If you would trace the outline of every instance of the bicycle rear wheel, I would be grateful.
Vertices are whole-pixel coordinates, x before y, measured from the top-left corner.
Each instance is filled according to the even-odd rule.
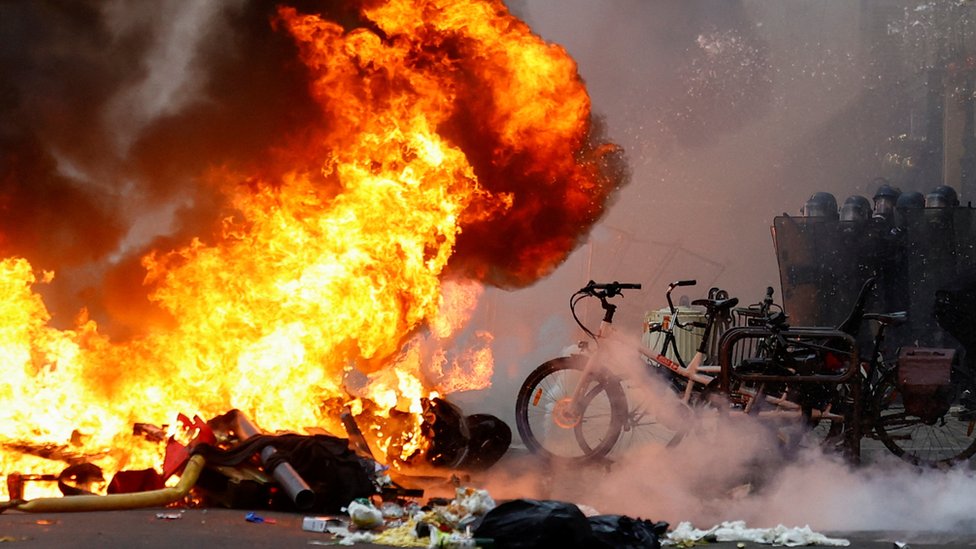
[[[598,367],[593,369],[579,399],[578,412],[572,410],[571,402],[574,392],[583,379],[586,357],[576,355],[550,360],[537,367],[522,384],[516,402],[516,418],[517,428],[523,442],[529,450],[549,460],[582,463],[602,458],[612,450],[620,435],[627,413],[626,397],[619,381],[610,372]]]
[[[952,393],[945,396],[947,409],[936,417],[922,417],[914,414],[923,412],[906,410],[905,401],[897,383],[896,371],[891,371],[879,384],[875,391],[871,411],[878,438],[891,452],[908,462],[923,467],[947,467],[972,457],[976,452],[976,411],[968,400],[972,397],[976,385],[972,372],[954,365],[951,371],[951,385],[947,388]]]

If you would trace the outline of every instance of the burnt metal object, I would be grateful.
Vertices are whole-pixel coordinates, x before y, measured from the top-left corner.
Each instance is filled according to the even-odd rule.
[[[340,417],[349,437],[349,441],[355,452],[375,463],[375,458],[350,408],[346,406],[340,416]],[[399,498],[420,498],[425,494],[423,489],[404,487],[397,482],[391,480],[388,485],[381,486],[381,498],[388,501],[393,501]]]
[[[314,505],[316,497],[314,492],[289,462],[275,460],[277,449],[269,445],[262,448],[259,455],[264,466],[277,461],[277,465],[269,472],[280,485],[298,509],[303,510],[309,509]],[[262,434],[261,430],[253,423],[239,410],[234,409],[228,412],[231,427],[242,442],[254,436]]]
[[[478,414],[465,416],[457,405],[440,398],[422,399],[424,421],[421,427],[424,436],[432,442],[426,454],[426,459],[431,465],[461,470],[476,471],[487,469],[500,459],[509,448],[512,436],[510,428],[502,420],[487,414]]]
[[[347,405],[344,409],[340,417],[348,435],[350,443],[354,446],[354,450],[364,457],[375,459],[375,458],[367,442],[352,413],[351,409]]]
[[[9,500],[14,501],[23,499],[24,495],[24,483],[41,481],[46,482],[54,482],[58,481],[58,475],[52,474],[23,474],[16,472],[12,472],[7,475],[7,485]]]

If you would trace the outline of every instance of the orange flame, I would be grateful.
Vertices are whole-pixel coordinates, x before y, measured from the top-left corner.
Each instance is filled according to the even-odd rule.
[[[589,100],[571,59],[561,48],[543,42],[498,2],[390,0],[362,7],[363,27],[348,30],[321,17],[281,7],[273,24],[293,35],[308,72],[311,93],[321,106],[321,117],[270,157],[261,177],[215,168],[207,180],[223,189],[231,206],[218,234],[171,251],[157,251],[142,258],[151,298],[174,322],[128,342],[111,342],[83,317],[71,332],[47,327],[48,311],[32,288],[37,282],[26,260],[9,258],[0,263],[0,354],[3,436],[2,472],[50,469],[41,456],[94,461],[108,470],[159,465],[159,447],[130,435],[133,422],[166,423],[178,412],[211,417],[238,407],[265,428],[299,430],[313,425],[342,435],[339,411],[348,404],[367,421],[375,445],[395,461],[422,451],[420,399],[445,392],[488,387],[492,376],[491,334],[475,333],[476,342],[460,352],[449,350],[477,305],[483,283],[524,286],[551,270],[574,248],[580,235],[601,215],[617,181],[607,169],[613,146],[589,146]]]

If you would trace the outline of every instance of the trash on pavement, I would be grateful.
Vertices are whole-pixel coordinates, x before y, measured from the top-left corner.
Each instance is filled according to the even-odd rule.
[[[359,529],[368,530],[380,527],[384,524],[384,518],[382,512],[378,509],[367,499],[356,499],[350,503],[346,510],[350,517],[351,522]]]
[[[695,529],[689,522],[682,522],[672,531],[668,535],[664,544],[684,546],[690,545],[702,541],[713,541],[724,542],[745,541],[771,545],[792,547],[809,545],[830,546],[846,546],[850,544],[849,540],[829,537],[823,534],[812,531],[809,526],[789,528],[780,524],[773,528],[747,528],[745,521],[727,521],[706,530]]]
[[[426,546],[431,549],[462,549],[486,547],[493,543],[493,540],[486,540],[472,537],[469,533],[449,532],[431,531],[430,543]]]
[[[660,547],[660,539],[667,534],[668,522],[652,522],[648,520],[636,519],[622,515],[599,515],[588,517],[588,521],[593,531],[594,536],[603,544],[614,549],[656,549]]]
[[[167,520],[175,520],[182,519],[183,517],[182,513],[176,512],[160,512],[155,515],[156,519]]]
[[[245,520],[249,522],[256,523],[276,524],[276,519],[265,518],[253,512],[250,512],[245,515]]]
[[[377,508],[370,499],[361,498],[354,500],[344,509],[345,515],[305,516],[301,525],[304,531],[329,533],[337,537],[339,545],[349,545],[361,542],[402,547],[426,547],[442,549],[456,549],[468,547],[488,547],[488,540],[474,538],[471,533],[472,526],[494,507],[495,503],[487,491],[468,487],[457,487],[455,500],[434,499],[429,506],[422,508],[415,502],[384,502]]]
[[[302,526],[302,530],[313,532],[328,532],[330,526],[344,526],[345,522],[341,518],[333,516],[308,516],[303,517]]]
[[[503,503],[487,513],[473,533],[476,538],[492,539],[497,546],[515,549],[540,549],[549,547],[599,549],[659,548],[661,536],[668,530],[667,522],[655,522],[618,515],[599,515],[587,518],[577,505],[560,501],[519,499]]]

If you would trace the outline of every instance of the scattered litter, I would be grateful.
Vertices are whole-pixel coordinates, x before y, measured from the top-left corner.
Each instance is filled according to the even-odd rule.
[[[428,524],[436,529],[447,532],[456,531],[462,531],[490,511],[495,508],[495,503],[486,490],[463,487],[458,487],[455,492],[456,498],[441,505],[434,505],[431,510],[418,516],[419,521]]]
[[[368,543],[401,547],[426,547],[438,549],[458,549],[477,546],[470,532],[473,524],[495,507],[495,503],[486,490],[462,487],[457,487],[454,500],[439,499],[436,503],[432,498],[429,510],[423,511],[416,502],[385,502],[376,507],[370,499],[361,498],[355,499],[342,509],[349,517],[331,515],[303,517],[302,528],[306,531],[329,533],[337,537],[339,541],[318,541],[314,545]]]
[[[592,517],[597,516],[601,514],[597,509],[591,506],[585,504],[581,504],[577,503],[577,506],[583,514],[587,517]]]
[[[486,514],[482,522],[474,531],[475,536],[492,539],[498,547],[559,547],[565,549],[586,549],[595,546],[592,528],[587,519],[576,505],[568,502],[545,500],[517,499],[502,503]]]
[[[160,512],[155,515],[156,519],[167,520],[175,520],[182,519],[183,517],[182,513],[178,513],[170,512],[168,513]]]
[[[344,526],[344,521],[338,517],[330,516],[303,516],[302,529],[306,531],[317,532],[325,532],[329,531],[329,527]]]
[[[743,541],[780,546],[792,547],[809,545],[832,546],[847,546],[851,543],[845,539],[828,537],[820,533],[813,532],[808,525],[801,528],[790,528],[780,525],[773,528],[747,528],[744,521],[727,521],[707,530],[694,529],[689,522],[681,522],[673,531],[667,534],[665,544],[688,546],[702,541],[735,542]]]
[[[46,519],[40,519],[36,521],[35,520],[35,524],[42,525],[52,525],[57,524],[58,521],[54,520]]]
[[[459,507],[471,515],[483,515],[495,507],[495,503],[487,491],[482,489],[459,487],[456,491],[455,501]]]
[[[392,502],[383,502],[380,507],[380,511],[385,519],[398,519],[403,517],[405,513],[405,509],[399,504]]]
[[[256,523],[276,524],[276,519],[267,519],[252,512],[250,512],[245,515],[245,520],[249,522]]]
[[[14,542],[18,541],[18,539],[12,536],[0,536],[0,543],[7,542]]]
[[[369,532],[351,532],[342,538],[339,542],[340,545],[353,545],[357,543],[374,543],[376,536]]]
[[[906,542],[900,541],[895,541],[893,545],[894,549],[910,549],[910,545]]]
[[[349,515],[352,522],[357,528],[364,529],[374,529],[384,524],[384,520],[382,512],[374,507],[370,501],[363,498],[353,500],[345,510]]]
[[[669,525],[665,522],[657,522],[621,515],[597,515],[585,518],[590,526],[595,541],[593,545],[621,549],[660,549],[660,539],[666,534]]]
[[[416,533],[416,523],[409,521],[396,527],[389,527],[374,536],[373,543],[401,547],[428,547],[428,543],[426,539],[418,537]]]
[[[467,533],[463,534],[456,532],[446,533],[448,532],[432,531],[429,545],[424,545],[432,549],[466,549],[479,547],[479,541],[472,537]]]

